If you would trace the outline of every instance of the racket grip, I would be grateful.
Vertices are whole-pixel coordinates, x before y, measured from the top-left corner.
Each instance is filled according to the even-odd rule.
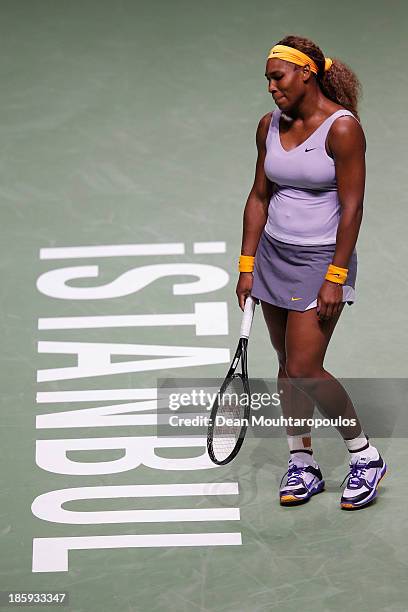
[[[248,296],[245,302],[245,306],[241,325],[240,336],[242,338],[248,338],[250,334],[254,313],[255,307],[255,302],[251,296]]]

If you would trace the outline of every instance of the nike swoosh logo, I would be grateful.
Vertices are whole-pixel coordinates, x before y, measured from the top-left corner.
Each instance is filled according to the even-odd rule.
[[[303,299],[304,298],[298,297],[292,297],[291,300],[294,301]]]
[[[306,147],[305,152],[313,151],[311,150],[316,150],[316,148],[307,149]]]
[[[376,476],[374,476],[374,478],[372,482],[368,481],[368,478],[366,481],[370,488],[374,488],[376,481]]]

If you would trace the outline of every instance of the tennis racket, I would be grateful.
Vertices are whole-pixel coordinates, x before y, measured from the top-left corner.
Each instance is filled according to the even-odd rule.
[[[207,448],[210,459],[217,465],[223,465],[229,463],[238,453],[242,445],[248,425],[250,413],[250,391],[247,368],[247,346],[255,309],[255,302],[252,297],[248,295],[245,304],[240,333],[240,337],[236,351],[226,377],[220,389],[212,406],[207,436]],[[239,362],[241,366],[241,372],[236,372]]]

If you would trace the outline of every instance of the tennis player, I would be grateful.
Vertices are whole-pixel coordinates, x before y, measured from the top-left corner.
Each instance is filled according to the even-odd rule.
[[[350,398],[341,384],[322,365],[330,339],[346,302],[350,305],[354,303],[357,268],[356,243],[362,218],[365,181],[365,136],[356,110],[361,86],[353,70],[337,59],[326,58],[319,47],[308,38],[287,36],[271,49],[267,59],[265,76],[277,109],[261,117],[256,135],[258,153],[254,183],[245,206],[241,255],[239,265],[240,274],[236,290],[241,310],[248,294],[260,301],[272,344],[276,351],[279,363],[278,382],[280,386],[282,410],[284,417],[311,418],[316,404],[325,417],[348,419],[351,424],[337,427],[350,454],[350,468],[339,505],[345,509],[356,509],[367,505],[376,497],[378,484],[386,471],[386,464],[363,430]],[[310,427],[287,427],[287,433],[290,455],[287,472],[281,480],[280,503],[287,506],[303,503],[324,489],[323,475],[313,455]]]

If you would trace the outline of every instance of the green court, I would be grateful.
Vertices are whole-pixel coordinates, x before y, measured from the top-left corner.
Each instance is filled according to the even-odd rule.
[[[375,505],[362,511],[349,513],[339,510],[340,485],[349,467],[341,437],[318,438],[314,447],[325,473],[326,491],[302,507],[281,508],[278,499],[279,483],[288,463],[286,438],[248,438],[236,460],[225,467],[215,467],[206,456],[205,442],[156,438],[157,380],[168,377],[223,378],[237,341],[241,317],[235,294],[244,205],[253,181],[256,157],[255,134],[259,118],[274,107],[264,75],[266,54],[274,43],[289,33],[313,38],[327,54],[350,65],[364,85],[360,113],[367,140],[367,177],[364,219],[357,246],[359,265],[355,305],[345,308],[329,348],[324,366],[337,377],[407,379],[407,281],[401,270],[408,257],[406,235],[408,212],[405,182],[407,80],[405,76],[407,6],[401,2],[294,2],[193,1],[87,0],[1,0],[0,182],[2,239],[2,405],[1,592],[70,594],[65,608],[75,612],[95,611],[186,612],[408,611],[407,444],[404,435],[375,438],[390,468]],[[250,341],[249,372],[255,378],[274,378],[279,365],[258,308]],[[3,593],[2,607],[12,607]],[[38,609],[61,609],[56,603]]]

